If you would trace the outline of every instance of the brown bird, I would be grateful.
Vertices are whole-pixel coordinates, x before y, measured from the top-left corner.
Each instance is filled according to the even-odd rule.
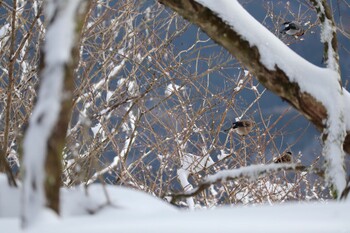
[[[238,121],[233,123],[231,127],[223,131],[225,132],[229,132],[231,130],[242,136],[245,136],[250,133],[253,128],[255,125],[256,124],[252,121],[246,120],[241,120],[243,121]]]
[[[291,163],[292,161],[292,153],[290,151],[286,151],[286,152],[279,156],[272,161],[275,163]]]

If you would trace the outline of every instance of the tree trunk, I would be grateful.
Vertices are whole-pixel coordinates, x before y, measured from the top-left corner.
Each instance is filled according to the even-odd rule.
[[[45,164],[45,170],[46,174],[45,187],[46,205],[57,213],[59,213],[59,207],[60,201],[59,194],[61,185],[62,165],[62,155],[66,140],[67,130],[71,117],[73,103],[72,102],[74,88],[74,70],[77,65],[80,58],[79,56],[80,40],[87,11],[90,10],[91,3],[89,1],[82,4],[82,5],[86,4],[84,10],[80,10],[76,17],[76,28],[75,33],[76,33],[74,46],[71,52],[71,59],[69,63],[65,64],[64,71],[64,84],[63,93],[64,99],[62,100],[60,114],[56,125],[47,143],[47,152]],[[43,63],[41,67],[46,66]]]

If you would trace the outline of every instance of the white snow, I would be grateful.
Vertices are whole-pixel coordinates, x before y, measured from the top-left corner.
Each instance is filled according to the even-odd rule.
[[[168,84],[166,88],[164,94],[165,92],[165,96],[169,96],[175,92],[180,90],[180,86],[173,83],[169,84]]]
[[[83,186],[69,189],[65,188],[61,190],[62,202],[62,216],[58,217],[48,210],[42,211],[40,217],[40,221],[23,231],[20,229],[19,190],[14,188],[8,188],[5,175],[0,175],[0,200],[7,200],[0,202],[0,224],[2,232],[18,233],[22,232],[35,233],[39,232],[52,233],[71,233],[75,232],[94,233],[98,232],[109,233],[121,232],[136,233],[173,233],[185,232],[200,233],[210,233],[214,232],[227,233],[237,232],[252,233],[266,232],[277,233],[293,233],[297,232],[310,233],[344,233],[350,231],[349,211],[350,202],[305,203],[293,204],[246,206],[229,206],[191,211],[178,209],[163,201],[140,191],[118,186],[105,186],[98,184],[89,186],[85,192]],[[107,197],[104,193],[103,188],[106,188]]]
[[[140,93],[139,86],[136,80],[132,80],[128,82],[127,90],[129,95],[132,97],[137,97]]]
[[[347,104],[344,104],[344,113],[346,113],[345,116],[346,129],[349,131],[350,131],[350,114],[347,114],[350,113],[350,104],[347,103],[350,103],[350,93],[348,92],[343,88],[343,98],[344,98],[343,102]]]
[[[244,70],[244,75],[245,77],[249,75],[251,73],[247,70]]]
[[[8,23],[7,23],[2,26],[1,25],[0,32],[0,48],[5,44],[6,44],[7,41],[9,37],[10,28],[10,24]]]
[[[188,178],[190,174],[190,172],[185,169],[181,168],[180,167],[177,171],[177,178],[179,179],[180,183],[184,190],[185,191],[189,191],[193,189],[193,186],[189,183]],[[192,197],[188,197],[187,199],[186,197],[186,202],[188,206],[189,209],[192,210],[195,208],[195,204],[193,199]]]
[[[110,102],[109,101],[112,96],[114,92],[112,91],[107,90],[106,97],[106,102]]]
[[[99,132],[102,127],[100,123],[97,123],[95,126],[91,127],[91,131],[92,131],[95,139],[96,136]]]
[[[58,11],[58,15],[56,16],[56,20],[51,24],[46,33],[45,49],[46,53],[45,61],[50,64],[62,62],[63,63],[69,61],[70,57],[70,52],[72,47],[74,43],[75,23],[74,21],[75,19],[77,8],[81,0],[62,1],[59,3],[53,0],[48,0],[46,9],[47,15],[50,19],[53,13],[56,9],[56,7],[64,8],[65,10]]]
[[[237,85],[234,89],[235,93],[236,92],[240,91],[243,86],[244,82],[242,78],[241,81],[240,79]]]
[[[183,157],[181,160],[181,164],[183,169],[192,173],[197,173],[210,166],[214,163],[208,153],[206,153],[206,156],[197,156],[193,154],[189,153],[183,153]]]
[[[245,176],[243,177],[247,177],[250,179],[254,179],[258,178],[259,174],[264,172],[275,171],[276,171],[283,168],[294,168],[296,164],[286,164],[282,163],[280,164],[276,164],[272,163],[274,164],[257,164],[239,168],[240,169],[224,170],[220,171],[215,174],[210,176],[206,178],[206,182],[214,183],[215,182],[219,180],[224,180]]]
[[[8,182],[7,177],[3,174],[0,173],[0,221],[1,223],[1,219],[5,217],[10,218],[14,217],[19,218],[20,202],[20,193],[18,189],[18,188],[8,186]]]
[[[113,77],[124,67],[125,61],[126,60],[122,60],[122,62],[118,65],[114,66],[109,75],[108,74],[108,78]]]
[[[325,18],[323,23],[322,21],[321,24],[321,42],[329,44],[328,45],[328,51],[327,49],[328,56],[326,61],[327,65],[327,67],[338,72],[339,70],[339,65],[335,58],[337,55],[332,46],[332,43],[333,33],[336,32],[336,28],[329,19]],[[325,16],[325,9],[321,1],[322,0],[316,0],[317,4],[317,8],[319,8],[319,18]]]

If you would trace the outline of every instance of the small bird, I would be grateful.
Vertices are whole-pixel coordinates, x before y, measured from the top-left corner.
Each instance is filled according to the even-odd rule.
[[[245,136],[250,133],[253,128],[255,125],[256,124],[252,121],[246,120],[241,120],[243,121],[238,121],[233,123],[231,127],[225,130],[224,131],[224,132],[228,132],[228,131],[232,130],[238,134],[242,136]]]
[[[287,22],[283,23],[283,27],[284,27],[280,32],[280,33],[298,37],[303,35],[305,31],[304,30],[297,22],[293,21],[291,22]]]
[[[289,151],[288,151],[284,152],[284,153],[273,160],[274,163],[291,163],[292,161],[292,153]]]

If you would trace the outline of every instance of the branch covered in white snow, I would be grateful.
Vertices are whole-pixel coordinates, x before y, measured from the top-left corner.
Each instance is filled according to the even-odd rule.
[[[350,128],[346,128],[349,118],[344,117],[344,108],[350,104],[344,102],[345,98],[343,94],[348,95],[347,91],[339,85],[340,75],[333,66],[326,68],[317,67],[298,55],[261,24],[242,7],[237,0],[220,0],[216,1],[206,0],[158,0],[162,3],[172,8],[187,19],[196,24],[214,40],[225,48],[250,70],[264,86],[291,104],[327,136],[324,153],[327,161],[327,169],[329,179],[339,194],[345,186],[345,173],[343,167],[343,148],[350,153]],[[330,38],[323,35],[323,41]]]
[[[299,170],[308,171],[309,169],[303,166],[298,165],[294,164],[284,163],[279,164],[258,164],[231,170],[226,170],[220,171],[213,175],[211,175],[204,179],[197,187],[190,190],[182,193],[172,194],[170,195],[172,198],[171,202],[174,203],[181,198],[186,198],[194,196],[205,190],[214,184],[219,183],[226,181],[233,180],[243,177],[249,178],[249,180],[254,180],[258,178],[262,175],[270,172],[274,172],[282,170]]]

